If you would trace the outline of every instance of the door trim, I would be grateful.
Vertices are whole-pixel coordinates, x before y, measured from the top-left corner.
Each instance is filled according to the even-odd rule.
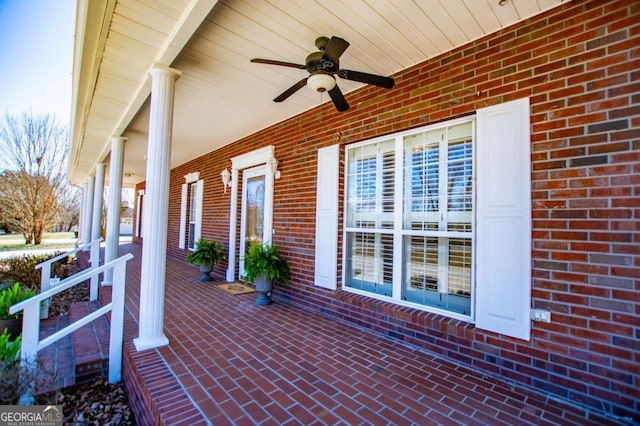
[[[230,203],[228,267],[226,273],[226,278],[227,282],[234,282],[236,279],[237,245],[238,235],[238,198],[240,171],[250,168],[262,165],[266,165],[265,178],[265,199],[264,228],[263,241],[267,242],[271,242],[272,235],[274,188],[274,176],[276,173],[277,161],[274,154],[274,147],[272,145],[238,156],[232,158],[232,172],[231,189],[230,193],[231,199]]]
[[[240,278],[241,280],[244,272],[244,264],[243,253],[246,240],[245,240],[247,232],[247,199],[248,195],[247,190],[247,184],[250,178],[264,177],[265,186],[264,190],[266,194],[266,167],[262,165],[243,170],[242,177],[242,192],[241,199],[240,222],[240,236],[239,253],[239,265],[238,269]],[[263,217],[267,217],[267,210],[272,209],[274,206],[266,204],[266,197],[265,197],[263,209]],[[266,229],[270,227],[263,221],[262,232],[262,241],[267,242],[264,237]]]

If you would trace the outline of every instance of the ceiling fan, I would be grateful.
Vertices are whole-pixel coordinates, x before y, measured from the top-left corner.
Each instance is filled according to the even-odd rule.
[[[281,102],[285,100],[305,85],[320,93],[327,91],[338,111],[346,111],[350,107],[336,83],[335,75],[345,79],[373,85],[389,89],[393,88],[395,82],[393,78],[339,68],[339,59],[349,45],[347,41],[334,35],[330,39],[323,36],[316,39],[315,44],[319,50],[311,53],[307,56],[304,65],[274,60],[255,58],[250,62],[290,67],[306,70],[311,74],[296,83],[274,99],[274,102]]]

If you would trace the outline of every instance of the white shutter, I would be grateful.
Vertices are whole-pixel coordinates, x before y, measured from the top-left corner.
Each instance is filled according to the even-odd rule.
[[[318,149],[317,178],[316,217],[315,256],[315,285],[333,290],[337,289],[337,248],[338,214],[339,156],[339,145]]]
[[[530,340],[531,252],[530,118],[529,98],[525,98],[477,110],[477,225],[476,327],[525,340]]]
[[[196,217],[194,235],[194,244],[201,238],[202,230],[202,220],[203,198],[203,185],[204,183],[202,179],[197,181],[195,188],[196,192],[195,199],[195,213]]]
[[[182,249],[186,248],[185,247],[186,229],[186,214],[187,202],[188,188],[188,184],[183,184],[181,189],[181,200],[180,213],[179,236],[179,242],[178,247]]]

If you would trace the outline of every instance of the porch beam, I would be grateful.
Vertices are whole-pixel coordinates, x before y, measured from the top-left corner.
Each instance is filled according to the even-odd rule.
[[[170,159],[175,88],[175,83],[181,74],[178,70],[162,65],[158,65],[150,71],[152,83],[149,126],[149,138],[147,152],[146,186],[145,207],[143,211],[143,233],[145,237],[142,250],[139,326],[139,336],[134,339],[134,346],[140,351],[167,345],[169,342],[163,331],[168,213],[168,203],[170,168]]]

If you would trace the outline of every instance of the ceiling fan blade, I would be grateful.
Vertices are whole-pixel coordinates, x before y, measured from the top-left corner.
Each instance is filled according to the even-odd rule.
[[[336,36],[332,36],[325,48],[323,55],[323,59],[327,59],[331,61],[335,64],[337,64],[340,57],[349,46],[350,44],[345,40]]]
[[[345,111],[349,109],[349,105],[346,100],[344,96],[337,85],[330,90],[328,92],[337,110],[341,112]]]
[[[304,78],[292,86],[277,97],[272,101],[277,102],[281,102],[285,100],[297,91],[306,85],[307,81],[307,78]]]
[[[295,68],[300,69],[306,69],[305,65],[296,64],[288,62],[274,60],[255,58],[254,58],[250,60],[253,63],[257,63],[273,65],[283,66]]]
[[[349,70],[341,69],[338,74],[341,78],[345,79],[369,84],[389,89],[394,88],[395,82],[393,78],[376,75],[362,72]]]

